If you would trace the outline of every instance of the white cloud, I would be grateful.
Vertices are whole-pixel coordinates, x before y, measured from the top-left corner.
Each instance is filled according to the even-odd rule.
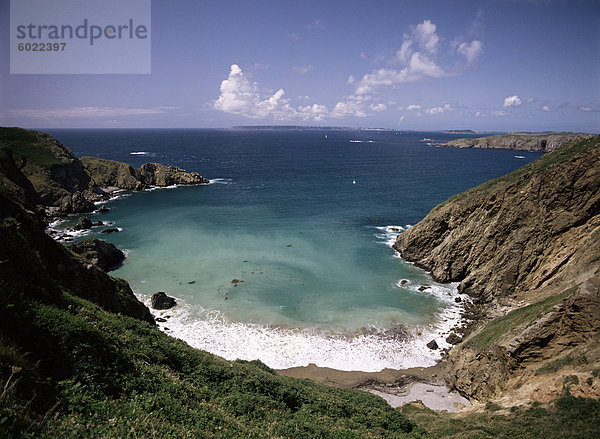
[[[438,63],[437,57],[440,47],[440,37],[436,34],[437,26],[429,20],[425,20],[411,29],[411,34],[404,34],[404,40],[391,61],[401,63],[404,67],[399,70],[391,68],[381,68],[363,76],[356,86],[355,93],[359,94],[368,93],[377,87],[386,86],[392,86],[404,83],[417,81],[426,78],[439,78],[450,76]],[[475,57],[482,51],[479,41],[478,43],[467,45],[462,49],[468,56]]]
[[[438,48],[439,37],[436,33],[436,25],[429,20],[424,20],[423,22],[417,25],[413,32],[415,38],[419,44],[420,47],[426,51],[431,54],[435,54],[437,52]]]
[[[550,112],[554,110],[553,109],[547,105],[544,105],[542,108],[542,110],[546,112]]]
[[[494,116],[499,117],[506,116],[508,113],[506,111],[502,110],[492,110],[491,113]]]
[[[284,97],[285,91],[281,89],[265,99],[262,99],[259,94],[257,85],[249,81],[245,76],[241,69],[237,64],[233,64],[227,79],[222,81],[220,89],[221,93],[218,99],[213,102],[213,108],[227,113],[238,114],[248,117],[259,118],[266,118],[271,117],[278,120],[293,118],[297,115],[297,111],[289,105],[288,100]]]
[[[478,56],[483,53],[483,43],[478,40],[474,40],[470,43],[463,42],[458,45],[457,51],[466,58],[467,62],[470,63]]]
[[[328,111],[326,106],[318,104],[314,104],[311,106],[300,106],[298,109],[298,116],[304,120],[310,120],[319,121],[328,116]]]
[[[484,114],[479,111],[478,111],[473,115],[476,117],[486,117],[485,114]]]
[[[399,118],[398,122],[399,124],[403,122],[405,118],[405,115],[401,115]]]
[[[599,110],[592,108],[594,107],[588,106],[580,106],[579,109],[580,111],[587,112],[592,112],[597,111]]]
[[[505,98],[503,105],[503,107],[519,106],[521,105],[521,101],[517,94],[513,96],[510,96]]]
[[[442,106],[435,107],[423,110],[428,115],[435,115],[443,113],[444,112],[451,111],[455,110],[451,107],[451,105],[446,103]]]
[[[387,110],[387,105],[384,103],[380,103],[378,104],[371,104],[369,107],[372,111],[377,112],[381,112]]]
[[[387,68],[382,68],[369,74],[364,75],[358,84],[355,93],[359,95],[370,92],[375,88],[381,86],[389,86],[409,82],[413,82],[426,77],[439,78],[443,77],[447,75],[439,65],[431,58],[419,52],[416,52],[411,55],[408,66],[399,71]]]
[[[307,73],[313,69],[315,67],[312,65],[303,65],[301,66],[294,66],[293,69],[294,71],[303,75]]]
[[[411,48],[413,44],[413,41],[409,39],[406,39],[402,44],[400,49],[397,51],[396,56],[397,60],[401,62],[403,64],[407,64],[409,60],[412,53],[412,49]]]
[[[334,118],[339,118],[351,116],[358,117],[363,117],[368,116],[364,109],[364,100],[358,99],[352,96],[343,101],[338,102],[331,113],[330,116]]]
[[[351,75],[348,77],[347,84],[352,85],[355,81],[355,79],[353,75]]]
[[[421,106],[416,104],[412,104],[408,106],[407,105],[406,110],[420,110],[421,108]]]

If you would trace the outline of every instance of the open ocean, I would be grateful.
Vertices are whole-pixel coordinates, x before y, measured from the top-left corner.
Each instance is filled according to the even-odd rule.
[[[102,227],[92,229],[90,234],[114,243],[128,254],[125,264],[110,274],[127,280],[141,299],[147,302],[155,291],[164,291],[177,298],[180,307],[154,314],[169,318],[159,326],[168,333],[200,348],[229,359],[259,359],[274,369],[314,364],[344,370],[376,370],[431,365],[439,358],[439,351],[431,351],[424,345],[433,338],[443,348],[450,328],[458,322],[460,309],[456,302],[456,285],[435,284],[426,273],[401,260],[390,246],[398,232],[421,220],[431,208],[455,194],[531,162],[542,154],[515,151],[442,148],[429,147],[423,138],[444,141],[466,136],[424,132],[302,130],[71,130],[45,129],[80,156],[94,156],[126,162],[136,167],[149,161],[175,165],[210,178],[210,185],[124,193],[107,203],[110,213],[88,215],[94,221],[101,220],[121,229],[120,233],[101,234]],[[77,216],[57,224],[60,229],[75,224]]]

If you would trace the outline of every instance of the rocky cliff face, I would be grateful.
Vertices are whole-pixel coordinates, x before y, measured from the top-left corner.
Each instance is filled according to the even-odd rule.
[[[583,139],[592,137],[590,135],[582,134],[540,134],[519,133],[515,134],[497,135],[476,138],[463,138],[443,143],[436,144],[436,146],[446,146],[462,148],[492,148],[531,151],[549,152],[570,141]]]
[[[141,190],[153,186],[205,184],[210,182],[195,172],[189,173],[177,167],[152,163],[143,165],[140,169],[135,169],[124,163],[96,158],[86,157],[80,160],[65,146],[45,133],[17,128],[0,128],[0,188],[31,209],[43,211],[50,216],[93,211],[95,202],[109,197],[110,189]]]
[[[173,166],[167,166],[155,163],[148,163],[143,165],[138,169],[132,167],[126,164],[114,161],[91,157],[83,157],[81,161],[85,169],[89,174],[97,185],[103,188],[117,188],[129,190],[142,190],[154,186],[187,185],[206,184],[210,181],[194,172],[190,173],[180,168]]]
[[[39,299],[61,288],[97,304],[108,311],[125,315],[153,323],[154,320],[147,307],[137,300],[127,282],[111,277],[95,265],[75,254],[45,234],[34,213],[28,212],[0,192],[0,284],[14,292],[22,290],[35,295],[40,295]],[[31,293],[30,288],[36,289],[39,293]]]
[[[472,297],[475,304],[469,315],[478,318],[471,335],[449,354],[448,382],[469,397],[484,400],[520,392],[536,399],[530,383],[538,382],[537,393],[560,392],[563,384],[557,376],[564,370],[560,367],[548,374],[534,374],[538,368],[566,356],[573,359],[592,336],[597,339],[600,328],[600,312],[596,277],[600,270],[600,136],[566,145],[511,174],[467,191],[434,208],[424,220],[398,237],[395,247],[404,258],[430,271],[437,281],[460,281],[459,289]],[[587,383],[582,391],[592,395],[600,388],[600,383],[592,373],[599,360],[585,357],[572,372]]]

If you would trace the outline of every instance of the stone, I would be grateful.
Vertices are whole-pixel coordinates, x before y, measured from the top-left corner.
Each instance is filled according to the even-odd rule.
[[[439,347],[436,341],[435,340],[431,340],[426,346],[430,349],[433,350],[437,350]]]
[[[78,254],[88,261],[106,271],[108,271],[122,263],[125,258],[125,254],[113,244],[94,238],[89,238],[78,243],[69,245],[68,248],[73,252]]]
[[[156,292],[151,298],[151,305],[153,309],[162,310],[171,308],[177,305],[176,301],[173,297],[167,296],[165,292]]]
[[[74,227],[75,230],[85,230],[90,229],[93,225],[92,221],[87,217],[83,216],[84,217],[80,217],[77,223]]]
[[[117,228],[110,228],[108,229],[102,230],[102,232],[100,233],[107,234],[115,233],[119,232],[119,229]]]
[[[430,288],[430,286],[426,285],[421,285],[418,289],[418,291],[422,292]]]
[[[458,343],[462,342],[462,338],[455,333],[453,332],[446,338],[446,342],[453,345],[460,344]]]
[[[103,204],[98,208],[96,212],[101,213],[106,213],[110,211],[110,209]]]

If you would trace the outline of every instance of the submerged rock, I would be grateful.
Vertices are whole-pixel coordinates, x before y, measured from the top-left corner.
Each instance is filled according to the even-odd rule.
[[[101,233],[106,234],[114,233],[119,232],[119,229],[117,228],[110,228],[102,231]]]
[[[164,309],[169,309],[177,305],[176,301],[173,297],[167,296],[165,292],[156,292],[151,299],[151,305],[153,309],[163,310]]]

